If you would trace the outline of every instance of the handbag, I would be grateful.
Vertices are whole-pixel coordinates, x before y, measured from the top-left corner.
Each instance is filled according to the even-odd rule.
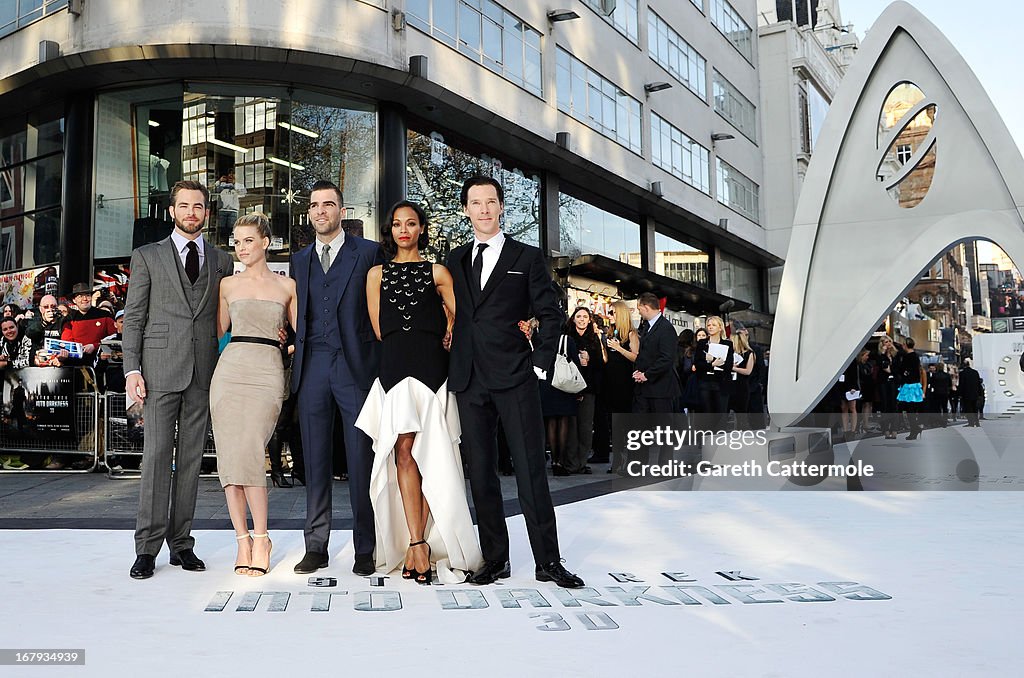
[[[552,387],[569,394],[576,394],[588,387],[578,367],[567,357],[567,337],[563,334],[559,340],[558,351],[556,355],[551,382]]]

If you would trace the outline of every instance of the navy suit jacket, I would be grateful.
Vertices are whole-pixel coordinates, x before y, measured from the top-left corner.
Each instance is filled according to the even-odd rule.
[[[340,267],[342,293],[336,303],[344,358],[354,382],[362,389],[368,390],[378,375],[379,365],[379,345],[370,322],[366,297],[366,279],[369,269],[383,262],[383,255],[379,244],[362,238],[346,234],[344,242],[332,267]],[[293,365],[291,388],[296,393],[301,383],[307,347],[309,277],[311,265],[321,266],[312,244],[292,256],[291,276],[296,280],[298,301],[296,336],[296,348]]]

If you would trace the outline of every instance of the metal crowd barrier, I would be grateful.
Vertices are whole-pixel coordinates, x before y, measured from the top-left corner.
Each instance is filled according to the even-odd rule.
[[[136,418],[141,416],[128,414],[126,406],[127,399],[125,393],[108,392],[105,396],[106,443],[103,454],[103,458],[108,478],[125,479],[140,478],[143,459],[143,442],[144,420],[141,426]],[[203,453],[203,466],[215,467],[216,453],[212,431],[209,431]],[[216,472],[203,472],[200,477],[217,478]]]
[[[2,372],[3,385],[0,409],[0,455],[7,456],[38,455],[66,455],[88,460],[90,464],[87,468],[79,469],[64,468],[59,470],[29,469],[8,470],[0,468],[0,473],[89,473],[97,469],[103,429],[99,412],[100,401],[95,372],[91,367],[31,367],[18,370],[6,370]],[[72,381],[70,401],[73,426],[71,440],[59,435],[48,435],[37,428],[43,418],[31,404],[41,397],[51,396],[49,389],[19,396],[21,412],[15,412],[13,375],[26,376],[44,375],[46,370],[57,376],[56,370],[64,370]],[[30,426],[36,430],[26,431]]]

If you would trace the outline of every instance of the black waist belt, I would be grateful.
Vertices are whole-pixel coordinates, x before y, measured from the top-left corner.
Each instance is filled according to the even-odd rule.
[[[262,344],[274,347],[280,349],[280,342],[275,340],[261,337],[241,336],[232,336],[229,343],[249,343]]]

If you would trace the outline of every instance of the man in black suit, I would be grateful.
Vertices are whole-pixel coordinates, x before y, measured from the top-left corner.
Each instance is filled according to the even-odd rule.
[[[499,220],[503,210],[503,189],[494,178],[478,176],[466,180],[459,196],[465,213],[474,227],[474,240],[451,251],[447,265],[453,277],[457,312],[452,334],[448,388],[456,394],[461,419],[463,458],[469,462],[472,492],[485,564],[470,577],[471,584],[489,584],[510,576],[509,543],[497,466],[497,421],[502,421],[517,478],[518,494],[536,564],[535,578],[569,588],[584,587],[584,581],[561,566],[556,532],[555,515],[546,478],[543,423],[537,378],[553,368],[558,338],[565,321],[541,250],[515,241],[502,232]],[[519,321],[535,316],[541,324],[533,337],[533,350],[518,326]]]
[[[647,327],[646,332],[640,331],[640,343],[633,375],[635,383],[633,413],[672,413],[672,400],[680,394],[679,385],[673,369],[676,351],[677,335],[671,324],[661,313],[659,299],[653,293],[642,293],[638,299],[637,309]]]

